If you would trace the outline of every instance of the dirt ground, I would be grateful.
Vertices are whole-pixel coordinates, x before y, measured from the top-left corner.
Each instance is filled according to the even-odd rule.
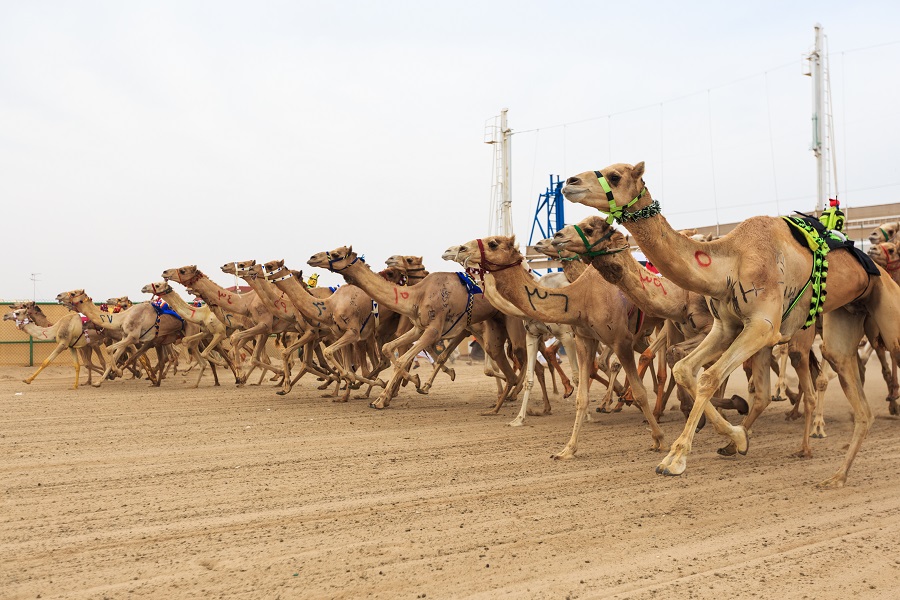
[[[724,459],[714,452],[723,442],[708,428],[698,435],[685,477],[663,478],[653,472],[663,454],[650,451],[651,437],[635,407],[585,425],[577,459],[563,462],[549,459],[569,439],[574,405],[555,395],[553,416],[530,418],[528,427],[507,427],[519,407],[506,405],[498,417],[479,416],[491,402],[495,385],[482,376],[480,367],[458,363],[456,383],[441,375],[429,397],[405,388],[387,411],[372,411],[362,399],[339,405],[321,397],[311,380],[283,398],[270,385],[214,388],[208,378],[194,391],[180,375],[154,390],[144,381],[118,381],[70,392],[71,368],[54,366],[29,386],[19,382],[31,369],[0,368],[2,501],[0,513],[0,597],[6,598],[717,598],[897,598],[900,591],[900,421],[888,416],[882,383],[873,360],[866,387],[876,420],[843,490],[819,490],[813,485],[831,475],[840,463],[852,427],[848,406],[834,380],[826,400],[827,439],[813,440],[815,457],[806,461],[788,457],[799,445],[801,422],[785,422],[786,403],[772,404],[756,425],[748,456]],[[682,429],[682,414],[670,411],[662,424],[668,445]],[[745,392],[746,382],[734,377],[731,389]]]

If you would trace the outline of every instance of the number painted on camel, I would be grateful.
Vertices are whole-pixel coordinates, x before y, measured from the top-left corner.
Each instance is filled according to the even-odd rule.
[[[667,295],[667,291],[665,289],[662,278],[651,274],[642,272],[640,275],[640,279],[643,289],[646,289],[646,284],[650,284],[661,289],[664,295]]]

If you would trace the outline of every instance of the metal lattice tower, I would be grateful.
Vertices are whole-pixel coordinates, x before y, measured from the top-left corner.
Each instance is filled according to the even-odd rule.
[[[550,184],[544,193],[539,195],[528,243],[530,247],[537,240],[549,238],[565,226],[564,209],[564,199],[561,192],[562,182],[560,176],[550,174]],[[535,237],[536,228],[541,237]]]

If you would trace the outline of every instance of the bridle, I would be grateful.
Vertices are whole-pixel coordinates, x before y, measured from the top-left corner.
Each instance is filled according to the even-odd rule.
[[[359,260],[359,256],[354,256],[353,260],[348,264],[341,268],[335,268],[334,265],[335,262],[343,260],[347,258],[346,256],[342,257],[334,257],[330,252],[326,251],[325,255],[328,261],[328,270],[335,272],[340,272],[348,268],[354,264]]]
[[[506,264],[495,263],[487,258],[484,247],[483,240],[479,237],[476,241],[479,249],[480,257],[480,261],[478,264],[478,268],[466,267],[466,272],[472,275],[477,274],[482,284],[484,283],[484,275],[487,273],[496,273],[521,264],[523,259],[521,257],[512,263]]]
[[[618,253],[628,249],[628,246],[610,250],[604,249],[593,250],[594,247],[610,238],[615,233],[615,229],[610,228],[610,230],[591,245],[588,240],[583,231],[576,223],[573,227],[578,235],[579,235],[585,247],[585,252],[576,254],[582,257],[593,257]]]

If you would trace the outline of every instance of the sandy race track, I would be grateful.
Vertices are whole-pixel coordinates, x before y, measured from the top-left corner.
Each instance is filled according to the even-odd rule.
[[[324,399],[309,380],[281,398],[270,385],[212,388],[210,377],[192,391],[180,375],[156,389],[141,381],[119,381],[71,392],[71,368],[52,367],[29,387],[19,381],[30,369],[0,368],[2,495],[0,518],[0,598],[700,598],[898,598],[900,583],[900,421],[887,415],[883,383],[872,360],[866,389],[877,419],[844,489],[821,491],[813,486],[836,470],[851,432],[849,408],[834,380],[825,407],[829,438],[813,441],[814,459],[788,458],[799,445],[801,422],[785,422],[786,403],[773,404],[756,425],[748,456],[723,459],[714,452],[722,443],[709,428],[698,434],[686,476],[664,479],[653,472],[663,455],[649,451],[651,437],[635,407],[586,424],[577,460],[562,462],[548,459],[569,439],[574,411],[572,403],[555,396],[553,416],[530,418],[527,428],[506,427],[519,407],[505,406],[500,417],[479,416],[492,400],[494,384],[482,377],[480,366],[457,365],[457,382],[440,377],[429,397],[404,388],[389,410],[374,411],[362,399],[339,405]],[[684,424],[679,412],[669,412],[662,425],[670,444]],[[734,392],[746,391],[744,379],[732,378]]]

